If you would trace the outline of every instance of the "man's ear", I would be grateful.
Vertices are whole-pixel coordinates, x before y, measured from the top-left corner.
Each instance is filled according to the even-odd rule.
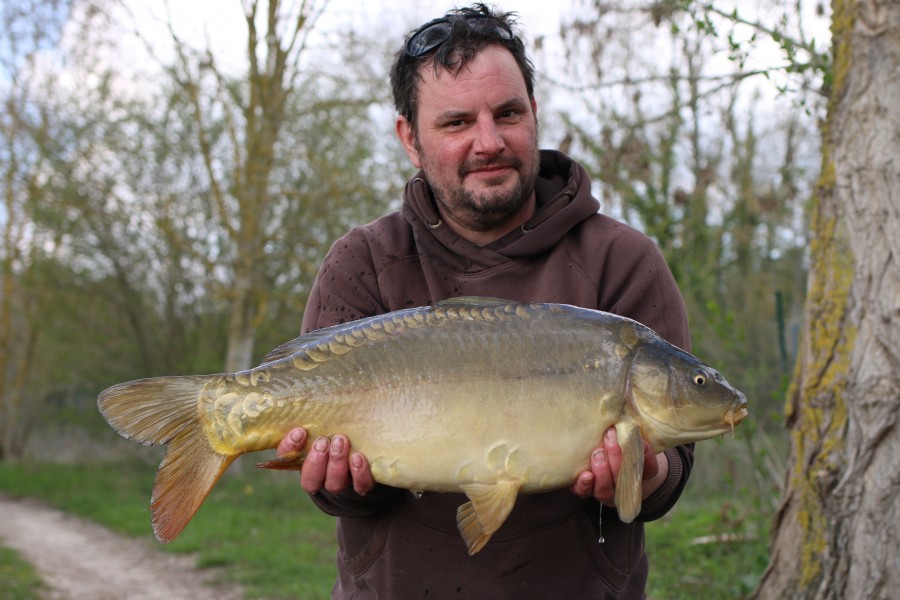
[[[395,124],[395,128],[398,136],[408,156],[414,167],[420,169],[422,166],[418,150],[417,151],[415,140],[415,134],[412,126],[406,118],[402,116],[397,116]]]

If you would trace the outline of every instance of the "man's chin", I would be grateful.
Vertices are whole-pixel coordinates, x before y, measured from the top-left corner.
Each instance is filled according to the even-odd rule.
[[[487,230],[503,224],[516,215],[527,202],[518,194],[511,195],[507,194],[477,197],[474,203],[469,205],[469,217],[481,224],[481,230]]]
[[[469,196],[478,200],[478,204],[507,204],[510,198],[516,195],[520,191],[519,180],[510,174],[501,176],[489,177],[482,177],[466,181],[466,190]]]

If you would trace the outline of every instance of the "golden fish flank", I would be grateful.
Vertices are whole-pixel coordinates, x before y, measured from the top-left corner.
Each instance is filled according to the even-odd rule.
[[[506,519],[519,493],[534,493],[566,486],[589,464],[589,455],[608,426],[615,425],[624,457],[615,499],[620,516],[626,523],[638,515],[641,503],[642,437],[657,451],[729,432],[747,415],[745,396],[732,388],[718,372],[636,322],[607,313],[554,304],[528,304],[469,298],[386,314],[317,331],[276,348],[258,368],[234,374],[146,379],[120,384],[102,392],[97,402],[106,420],[123,435],[146,444],[166,444],[169,448],[158,472],[151,501],[152,524],[159,541],[168,542],[182,530],[228,465],[240,454],[273,448],[291,427],[303,426],[314,436],[343,433],[368,458],[378,483],[415,490],[465,493],[469,500],[458,511],[457,522],[470,553],[479,551]],[[303,454],[264,463],[271,468],[300,468]]]

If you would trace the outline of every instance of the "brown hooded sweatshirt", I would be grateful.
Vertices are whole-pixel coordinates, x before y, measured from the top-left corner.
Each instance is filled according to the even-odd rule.
[[[352,230],[334,244],[325,259],[311,293],[303,323],[304,331],[460,296],[490,296],[512,300],[564,303],[616,313],[646,324],[676,346],[691,349],[685,306],[671,274],[655,243],[641,233],[598,212],[600,203],[592,197],[589,177],[581,166],[560,152],[542,151],[535,215],[519,229],[482,248],[456,235],[439,218],[431,191],[421,173],[407,183],[402,210]],[[602,509],[602,534],[606,542],[598,543],[599,502],[578,498],[567,489],[519,497],[510,516],[482,551],[470,557],[455,525],[456,508],[467,500],[463,494],[426,493],[418,497],[410,492],[380,485],[363,497],[349,489],[337,494],[319,493],[312,497],[322,510],[338,517],[338,577],[332,596],[338,599],[521,599],[643,598],[648,567],[642,522],[659,518],[672,507],[685,486],[693,461],[692,445],[668,450],[669,478],[644,504],[636,522],[623,525],[613,509]]]

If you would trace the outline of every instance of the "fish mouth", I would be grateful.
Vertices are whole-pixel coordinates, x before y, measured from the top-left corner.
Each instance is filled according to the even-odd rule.
[[[749,415],[749,412],[746,407],[746,402],[733,407],[724,415],[723,420],[731,429],[732,436],[734,436],[734,430],[736,425]]]

